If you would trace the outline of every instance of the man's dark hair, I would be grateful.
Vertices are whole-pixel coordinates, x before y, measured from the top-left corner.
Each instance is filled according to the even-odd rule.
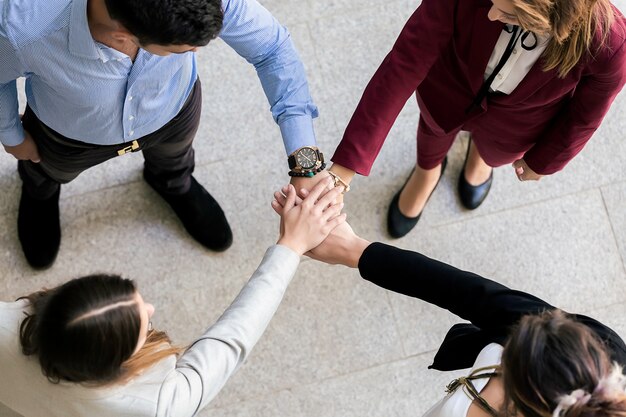
[[[222,27],[223,13],[221,6],[221,0],[104,0],[110,17],[119,22],[135,36],[137,37],[142,45],[180,45],[203,46],[207,44],[218,35]]]

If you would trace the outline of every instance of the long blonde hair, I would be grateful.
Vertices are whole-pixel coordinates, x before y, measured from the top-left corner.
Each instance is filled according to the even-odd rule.
[[[149,333],[145,343],[138,352],[133,355],[122,364],[122,372],[114,383],[126,383],[166,358],[173,355],[177,357],[185,350],[185,348],[172,345],[169,337],[164,331],[152,330]]]
[[[559,77],[563,78],[572,70],[585,54],[598,52],[592,50],[594,40],[599,39],[598,49],[606,46],[611,26],[615,19],[615,13],[609,0],[512,0],[520,26],[525,30],[551,37],[543,55],[544,61],[544,72],[557,68]]]

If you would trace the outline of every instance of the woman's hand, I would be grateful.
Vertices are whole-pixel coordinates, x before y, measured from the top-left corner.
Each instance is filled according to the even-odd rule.
[[[314,259],[330,264],[339,264],[354,268],[357,268],[362,252],[372,243],[356,235],[350,225],[346,221],[336,227],[320,245],[304,254]]]
[[[522,181],[534,180],[538,181],[545,175],[538,174],[531,169],[526,163],[523,159],[518,159],[520,160],[515,161],[512,165],[519,180]]]
[[[281,217],[281,235],[277,243],[286,246],[301,255],[319,245],[328,235],[332,230],[345,221],[346,215],[340,213],[344,203],[334,203],[341,191],[342,187],[329,188],[332,183],[331,179],[324,179],[314,186],[307,196],[300,203],[296,204],[297,197],[295,188],[290,184],[287,189],[284,204],[280,204],[277,200],[272,201],[272,207]]]
[[[347,222],[343,222],[336,227],[321,244],[305,253],[305,255],[317,260],[330,264],[341,264],[350,267],[356,268],[363,252],[370,242],[356,235],[351,227]],[[279,214],[287,199],[284,195],[288,193],[287,185],[281,191],[275,193],[275,199],[273,203],[274,210]],[[310,193],[306,190],[301,190],[300,194],[307,198]],[[302,200],[296,199],[296,204],[300,204]]]

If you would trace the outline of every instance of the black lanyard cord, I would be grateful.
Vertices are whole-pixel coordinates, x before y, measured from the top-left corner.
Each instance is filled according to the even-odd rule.
[[[519,26],[513,26],[513,29],[505,29],[506,32],[511,33],[511,37],[503,54],[492,73],[490,75],[483,83],[477,94],[470,105],[468,107],[465,112],[467,114],[475,107],[480,106],[480,104],[489,92],[489,90],[495,78],[507,62],[516,46],[517,43],[520,38],[522,39],[522,48],[529,50],[534,49],[537,44],[537,37],[531,32],[522,31]],[[524,42],[531,33],[534,36],[535,42],[532,46],[525,47]]]

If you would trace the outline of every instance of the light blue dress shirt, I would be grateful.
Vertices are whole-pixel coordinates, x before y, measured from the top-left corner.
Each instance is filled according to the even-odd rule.
[[[125,54],[99,43],[92,38],[87,21],[87,0],[0,0],[0,142],[11,147],[20,144],[25,135],[19,118],[16,79],[26,77],[26,95],[29,106],[43,123],[66,137],[89,143],[107,145],[129,142],[156,131],[167,123],[181,110],[198,76],[195,53],[191,52],[161,57],[140,49],[134,62]],[[309,93],[304,69],[287,31],[270,13],[254,0],[223,0],[224,22],[220,37],[240,55],[255,66],[275,120],[280,127],[287,154],[302,146],[315,144],[312,120],[318,113]]]

